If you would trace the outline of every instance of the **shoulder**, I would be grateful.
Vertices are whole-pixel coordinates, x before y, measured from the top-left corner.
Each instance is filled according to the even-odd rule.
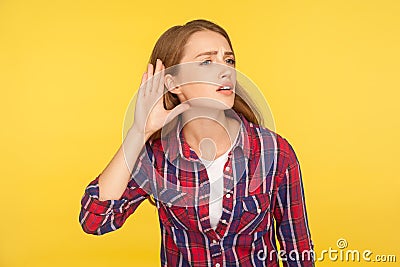
[[[261,125],[255,124],[249,122],[250,135],[252,139],[253,149],[253,154],[260,154],[258,153],[269,154],[274,153],[277,158],[280,162],[279,166],[286,167],[297,162],[297,157],[294,149],[291,143],[283,136],[275,131]]]

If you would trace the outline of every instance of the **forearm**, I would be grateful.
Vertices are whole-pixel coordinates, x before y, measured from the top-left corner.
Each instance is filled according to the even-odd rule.
[[[128,184],[132,171],[132,169],[146,141],[150,136],[131,128],[128,132],[124,141],[112,159],[100,175],[99,180],[99,200],[116,200],[120,199]]]

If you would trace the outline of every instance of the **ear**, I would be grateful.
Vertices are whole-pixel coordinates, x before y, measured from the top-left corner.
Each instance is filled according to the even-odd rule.
[[[171,74],[166,74],[164,78],[164,83],[168,91],[170,91],[171,93],[178,94],[176,95],[182,94],[181,88],[180,87],[176,85],[174,78]]]

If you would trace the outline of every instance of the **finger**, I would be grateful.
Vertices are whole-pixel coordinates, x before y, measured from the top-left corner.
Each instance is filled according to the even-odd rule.
[[[157,87],[157,94],[162,94],[164,91],[165,72],[165,67],[162,63],[162,67],[161,70],[159,74],[160,77],[158,86]]]
[[[148,65],[147,72],[147,79],[146,88],[145,88],[147,92],[151,89],[153,73],[153,66],[150,62]]]
[[[142,76],[141,83],[140,85],[142,86],[146,80],[147,78],[147,72],[144,72]]]
[[[176,107],[169,111],[168,110],[168,115],[165,124],[169,122],[174,118],[180,114],[184,112],[190,108],[190,105],[187,103],[183,103],[176,106]]]
[[[156,65],[155,74],[157,74],[162,68],[162,61],[159,59],[156,60]]]
[[[154,74],[152,84],[152,88],[151,86],[150,92],[154,91],[155,93],[157,90],[157,88],[159,84],[160,77],[159,73],[162,67],[161,62],[161,60],[157,59],[156,61],[156,65]]]
[[[139,92],[140,94],[145,95],[145,83],[147,79],[147,72],[144,72],[142,76],[141,85],[140,83]]]

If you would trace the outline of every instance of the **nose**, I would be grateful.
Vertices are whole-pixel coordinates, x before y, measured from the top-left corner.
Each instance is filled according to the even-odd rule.
[[[221,79],[228,79],[232,76],[232,72],[231,68],[227,66],[221,65],[219,72],[218,78],[219,77]]]
[[[221,79],[226,79],[230,80],[232,76],[235,69],[233,69],[231,65],[228,64],[224,58],[224,55],[222,50],[219,50],[216,58],[216,62],[218,67],[218,78]]]
[[[234,69],[226,63],[222,63],[218,62],[218,78],[222,80],[225,79],[231,80],[232,77],[234,73],[232,73],[236,70]]]

